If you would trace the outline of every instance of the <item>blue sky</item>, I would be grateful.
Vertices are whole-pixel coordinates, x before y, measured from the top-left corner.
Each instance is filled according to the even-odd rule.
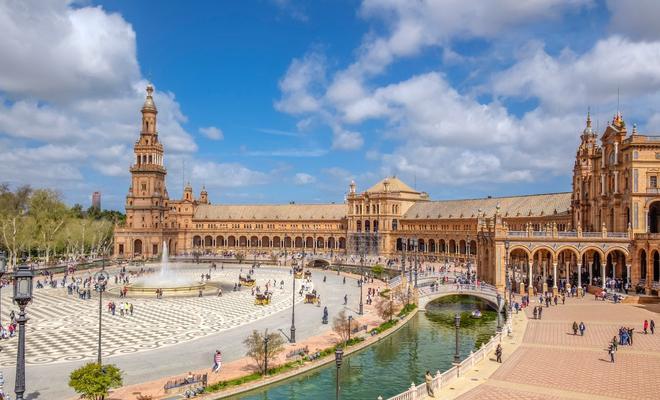
[[[205,184],[214,203],[309,202],[342,201],[350,180],[355,179],[360,190],[393,173],[437,199],[569,191],[573,159],[588,106],[602,131],[619,106],[626,120],[637,124],[642,132],[660,132],[660,114],[656,108],[660,86],[660,5],[653,1],[542,0],[526,3],[510,0],[484,2],[380,0],[313,1],[284,0],[165,2],[51,0],[0,2],[0,118],[0,182],[58,188],[67,202],[89,205],[91,192],[101,190],[105,207],[121,209],[128,186],[133,141],[138,137],[139,111],[147,82],[155,84],[161,140],[165,143],[169,196],[179,198],[184,174],[198,192]]]

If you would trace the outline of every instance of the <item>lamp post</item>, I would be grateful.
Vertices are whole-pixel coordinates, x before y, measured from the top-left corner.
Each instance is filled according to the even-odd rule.
[[[15,392],[16,396],[16,400],[24,400],[23,395],[25,391],[25,324],[28,319],[25,313],[25,309],[27,305],[32,299],[32,292],[33,270],[28,266],[22,265],[17,267],[14,273],[13,300],[19,307],[20,312],[17,321],[19,325],[19,336],[17,356]]]
[[[346,347],[348,344],[349,341],[350,343],[351,328],[353,317],[354,316],[350,315],[348,317],[348,337]]]
[[[3,284],[2,283],[2,279],[4,275],[7,271],[6,266],[7,268],[7,260],[4,252],[0,252],[0,326],[2,326],[1,318],[2,310],[2,301],[1,292]]]
[[[292,323],[290,331],[290,343],[295,343],[295,334],[296,330],[295,325],[295,305],[296,279],[296,275],[295,268],[292,264]]]
[[[99,305],[98,314],[99,318],[98,331],[98,348],[97,363],[102,367],[102,303],[102,299],[103,293],[106,289],[107,284],[109,280],[109,274],[105,270],[105,259],[102,259],[102,270],[95,273],[94,278],[96,285],[96,289],[99,294]]]
[[[337,348],[335,352],[336,372],[336,399],[338,400],[340,397],[339,392],[340,394],[340,387],[339,382],[340,370],[342,363],[343,353],[343,349],[341,348]]]
[[[501,332],[502,328],[501,321],[501,312],[500,312],[502,305],[502,297],[500,293],[497,293],[496,300],[497,298],[497,304],[498,308],[497,313],[497,331],[500,332]]]
[[[505,276],[508,294],[509,294],[509,312],[513,311],[512,310],[512,293],[513,283],[510,278],[509,271],[509,255],[510,241],[507,239],[504,244],[505,246]]]
[[[471,269],[470,252],[470,237],[471,236],[467,235],[466,240],[466,252],[468,276],[470,276]]]
[[[288,236],[285,233],[284,238],[284,249],[285,249],[284,253],[285,258],[284,259],[284,265],[286,268],[288,255],[287,253],[286,240]]]
[[[364,281],[363,276],[364,276],[363,272],[364,266],[364,254],[361,258],[361,272],[359,284],[360,288],[360,293],[359,314],[363,316],[363,287]]]
[[[268,344],[269,340],[268,333],[268,329],[265,330],[264,339],[264,376],[267,376],[268,372]]]
[[[414,287],[417,288],[418,286],[418,278],[419,258],[419,245],[417,245],[416,250],[414,257],[415,264],[414,277]]]
[[[459,313],[456,313],[455,316],[454,320],[455,324],[455,346],[454,363],[460,363],[459,339],[459,333],[460,323],[461,317]]]

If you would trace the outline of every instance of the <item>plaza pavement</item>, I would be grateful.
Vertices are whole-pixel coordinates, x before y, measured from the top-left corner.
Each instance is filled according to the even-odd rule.
[[[525,312],[528,319],[521,343],[511,346],[516,340],[503,340],[504,356],[502,365],[495,363],[493,354],[462,379],[453,382],[445,389],[436,394],[436,398],[470,400],[509,399],[528,399],[532,400],[551,399],[592,399],[596,400],[619,399],[660,399],[658,384],[660,380],[660,333],[643,335],[642,324],[645,319],[654,319],[658,324],[660,317],[658,305],[646,306],[595,301],[592,295],[581,299],[567,298],[566,304],[544,308],[541,321],[532,319],[532,309],[528,308]],[[618,346],[615,363],[610,363],[606,349],[614,336],[618,336],[619,326],[634,327],[633,346]],[[584,336],[573,336],[572,321],[584,321],[587,328]],[[539,305],[533,301],[532,306]]]
[[[283,274],[285,283],[283,292],[275,297],[272,305],[267,307],[255,306],[247,288],[240,293],[227,293],[222,297],[163,299],[127,299],[136,305],[134,319],[108,316],[105,307],[107,302],[104,296],[104,355],[104,363],[113,363],[124,371],[124,384],[129,385],[187,373],[192,370],[210,367],[214,349],[222,349],[225,362],[243,358],[245,351],[242,341],[252,329],[275,331],[279,328],[288,334],[291,324],[291,280],[288,270],[263,267],[256,272],[257,283],[263,287],[262,279],[273,274]],[[66,289],[35,289],[35,302],[27,309],[30,319],[27,331],[26,399],[63,399],[75,397],[75,392],[68,387],[68,377],[71,371],[90,361],[95,360],[98,298],[86,301],[64,294]],[[349,278],[344,286],[341,277],[331,272],[325,273],[328,282],[322,283],[324,273],[314,270],[312,279],[324,306],[328,306],[330,320],[342,309],[356,312],[359,299],[359,288],[354,279]],[[322,308],[307,304],[296,303],[296,333],[298,341],[320,334],[330,326],[321,324]],[[14,338],[0,342],[0,368],[5,378],[5,392],[12,392],[15,368],[11,360],[15,360],[16,342]],[[11,303],[11,290],[6,288],[3,292],[3,321],[7,321]],[[224,266],[227,273],[237,272],[239,266]],[[348,307],[343,306],[344,293],[349,295]],[[231,294],[238,294],[242,300],[238,304]],[[84,356],[75,355],[80,350]],[[150,341],[153,348],[146,347]]]

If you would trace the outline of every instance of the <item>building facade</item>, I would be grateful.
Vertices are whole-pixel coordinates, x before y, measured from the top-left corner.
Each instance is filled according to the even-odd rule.
[[[396,177],[387,177],[363,192],[351,181],[344,204],[214,205],[204,187],[196,197],[190,184],[186,185],[181,199],[170,199],[165,184],[164,149],[158,139],[156,107],[150,85],[142,111],[142,129],[134,147],[135,161],[130,168],[131,182],[126,199],[126,224],[115,229],[115,255],[124,258],[151,258],[160,255],[166,245],[171,255],[201,252],[216,254],[231,251],[278,253],[284,251],[354,255],[375,255],[398,260],[415,253],[429,260],[463,260],[475,265],[480,278],[503,289],[507,284],[523,291],[587,283],[602,285],[609,279],[618,279],[656,295],[660,285],[660,191],[657,184],[660,173],[660,137],[639,134],[635,126],[629,135],[624,120],[618,112],[599,139],[588,117],[575,158],[572,192],[508,197],[441,201],[432,201],[426,193],[415,190]]]

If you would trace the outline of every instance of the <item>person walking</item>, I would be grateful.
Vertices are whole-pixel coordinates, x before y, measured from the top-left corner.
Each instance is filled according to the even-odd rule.
[[[537,319],[538,317],[538,308],[535,306],[533,310],[533,315],[534,319]]]
[[[222,361],[222,354],[220,350],[216,350],[216,351],[213,358],[214,362],[212,369],[212,372],[217,373],[218,373],[221,367]]]
[[[542,319],[542,315],[543,309],[542,307],[539,307],[538,314],[538,318],[539,320]]]
[[[584,333],[586,329],[585,323],[581,321],[579,325],[579,329],[581,337],[582,336],[584,336]]]
[[[648,332],[647,333],[649,326],[648,320],[644,320],[643,327],[644,334],[647,334]]]
[[[613,345],[610,345],[608,350],[610,357],[611,363],[614,363],[615,361],[615,349]]]
[[[650,320],[649,327],[652,335],[653,334],[654,334],[655,327],[655,323],[654,320]]]
[[[572,327],[574,335],[577,335],[578,329],[579,329],[578,325],[576,321],[574,321]]]
[[[433,378],[429,370],[427,370],[425,376],[425,380],[427,392],[428,397],[435,397],[434,392],[432,387],[433,383]]]
[[[501,344],[498,344],[496,348],[495,354],[496,356],[496,362],[501,363],[502,363],[502,349]]]

